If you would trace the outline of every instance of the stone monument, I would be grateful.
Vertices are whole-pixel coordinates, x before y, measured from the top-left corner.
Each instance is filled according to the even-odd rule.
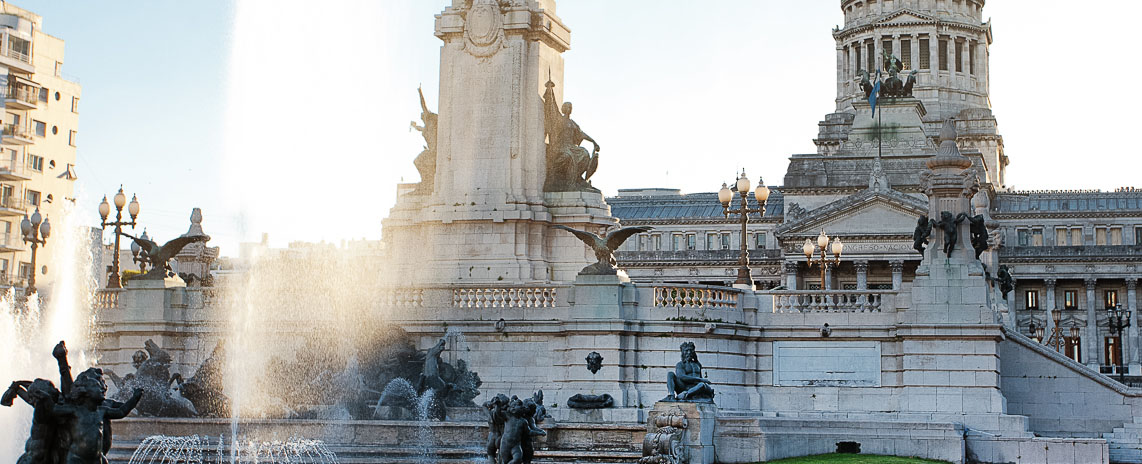
[[[569,106],[553,112],[549,106],[563,100],[562,53],[570,47],[570,31],[556,15],[555,0],[455,0],[436,19],[435,35],[443,41],[440,58],[439,114],[434,128],[427,118],[421,131],[435,149],[434,180],[424,179],[413,195],[401,195],[383,224],[391,280],[402,285],[445,284],[514,284],[573,281],[579,270],[592,262],[574,237],[551,230],[551,224],[562,224],[582,230],[596,231],[617,224],[601,194],[586,183],[597,164],[598,144],[591,154],[577,144],[589,139],[569,117]],[[545,185],[557,171],[579,179],[564,185]],[[417,167],[428,167],[426,156],[423,152]],[[549,166],[549,145],[557,156]]]

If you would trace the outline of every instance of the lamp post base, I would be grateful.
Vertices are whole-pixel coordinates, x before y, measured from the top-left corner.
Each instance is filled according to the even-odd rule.
[[[738,269],[738,276],[733,285],[734,288],[756,290],[753,281],[751,273],[747,266],[743,266]]]

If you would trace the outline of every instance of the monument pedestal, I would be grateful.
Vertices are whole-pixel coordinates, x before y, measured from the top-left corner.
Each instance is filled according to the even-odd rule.
[[[714,464],[716,460],[714,445],[714,436],[718,413],[717,408],[713,403],[658,401],[648,414],[647,431],[643,444],[643,456],[672,456],[676,462],[695,464]]]

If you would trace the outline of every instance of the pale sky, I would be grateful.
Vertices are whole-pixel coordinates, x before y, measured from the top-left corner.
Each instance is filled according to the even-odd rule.
[[[299,0],[186,1],[166,0],[102,2],[31,0],[13,3],[44,15],[44,29],[67,42],[64,73],[82,82],[77,194],[97,226],[96,204],[123,184],[142,201],[141,224],[162,241],[185,232],[191,207],[203,207],[205,228],[225,255],[236,255],[238,241],[255,241],[266,231],[275,247],[293,240],[379,239],[382,219],[394,203],[396,182],[419,179],[412,162],[424,140],[407,125],[420,115],[416,87],[422,84],[431,109],[437,109],[439,40],[433,36],[433,18],[450,0],[323,0],[320,9]],[[790,153],[813,153],[818,121],[835,108],[835,52],[830,30],[842,21],[838,0],[765,1],[561,0],[556,12],[572,31],[571,50],[565,53],[565,99],[575,103],[575,121],[604,146],[604,158],[592,182],[610,196],[620,188],[670,187],[689,192],[714,191],[740,168],[772,185],[781,183]],[[1126,0],[1099,2],[1096,9],[1056,0],[992,0],[983,11],[992,20],[995,40],[991,48],[991,97],[1010,162],[1007,184],[1018,189],[1134,187],[1141,149],[1118,140],[1135,129],[1134,110],[1142,106],[1133,33],[1142,3]]]

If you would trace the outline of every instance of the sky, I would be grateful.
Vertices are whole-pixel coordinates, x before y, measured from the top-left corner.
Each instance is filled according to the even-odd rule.
[[[67,41],[64,74],[81,82],[77,198],[98,226],[97,203],[122,186],[141,201],[140,223],[162,241],[186,232],[192,207],[203,208],[203,226],[224,255],[236,255],[238,242],[260,240],[264,232],[275,247],[289,242],[380,238],[382,221],[395,201],[396,183],[420,178],[412,163],[424,141],[408,124],[420,118],[416,87],[422,86],[431,109],[437,109],[440,40],[432,35],[434,17],[450,0],[325,0],[319,4],[297,0],[186,1],[166,0],[92,2],[73,0],[26,0],[13,3],[44,16],[44,31]],[[669,187],[689,192],[714,191],[741,169],[773,186],[780,184],[791,153],[813,153],[818,121],[835,109],[835,45],[830,30],[843,21],[838,0],[727,0],[701,3],[677,0],[561,0],[556,13],[571,30],[571,49],[565,53],[564,100],[575,102],[575,121],[605,147],[605,156],[592,182],[610,196],[620,188]],[[1017,189],[1102,188],[1135,186],[1140,148],[1118,140],[1134,130],[1133,110],[1142,106],[1142,96],[1131,82],[1139,73],[1131,22],[1142,15],[1142,1],[1103,1],[1098,8],[1075,8],[1073,1],[992,1],[983,9],[995,31],[991,52],[991,99],[1010,162],[1006,184]]]

